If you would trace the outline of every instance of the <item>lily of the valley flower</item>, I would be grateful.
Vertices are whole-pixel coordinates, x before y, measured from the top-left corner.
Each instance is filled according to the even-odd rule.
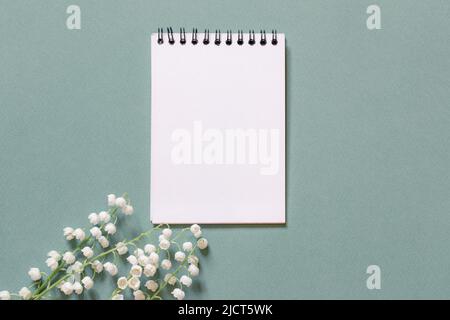
[[[89,214],[88,218],[89,222],[93,225],[97,225],[100,221],[100,219],[97,213],[94,212],[94,213]]]
[[[133,297],[134,295],[135,300],[145,300],[145,295],[142,290],[137,290],[133,292]]]
[[[176,261],[180,262],[184,261],[185,257],[186,257],[185,253],[181,251],[177,251],[175,254],[175,257],[174,257]]]
[[[65,263],[69,264],[69,265],[74,263],[76,259],[73,253],[69,251],[68,251],[64,253],[62,258]]]
[[[116,244],[116,249],[119,255],[123,255],[127,253],[128,251],[128,247],[124,244],[126,243],[120,242]]]
[[[107,197],[107,202],[109,207],[115,206],[116,199],[116,195],[114,194],[109,194]]]
[[[101,211],[98,215],[99,215],[99,218],[101,222],[108,223],[110,221],[111,217],[109,213],[105,211]]]
[[[73,285],[73,291],[78,295],[80,295],[83,291],[83,286],[79,283],[81,282],[74,282]]]
[[[135,276],[131,277],[128,281],[128,285],[131,289],[135,290],[138,290],[140,286],[140,281],[138,277],[133,277]]]
[[[64,235],[66,239],[66,240],[70,240],[74,239],[74,234],[73,236],[74,229],[70,227],[65,227],[63,230]]]
[[[189,277],[185,275],[184,275],[182,276],[181,276],[179,280],[180,280],[181,283],[187,287],[190,287],[192,283],[192,279]]]
[[[161,268],[165,270],[168,270],[172,268],[172,264],[170,260],[166,259],[162,260],[161,264]]]
[[[126,205],[126,206],[122,208],[122,212],[126,215],[132,215],[134,212],[134,208],[130,205]]]
[[[200,238],[197,242],[197,246],[202,250],[206,249],[208,245],[208,242],[206,238]]]
[[[130,274],[133,276],[138,277],[140,277],[142,273],[142,267],[138,265],[133,265],[130,270]]]
[[[73,233],[74,236],[77,240],[82,241],[85,239],[85,232],[80,228],[78,228],[74,230]]]
[[[117,287],[122,290],[126,289],[128,285],[128,279],[125,277],[120,277],[117,281]]]
[[[156,247],[152,244],[146,244],[144,247],[144,252],[147,254],[151,254],[151,253],[156,251]]]
[[[18,293],[21,298],[25,300],[29,300],[32,296],[32,292],[27,288],[26,287],[22,287]]]
[[[126,205],[127,204],[125,199],[122,197],[118,197],[115,202],[115,205],[121,208],[124,208]]]
[[[74,287],[73,289],[73,284],[69,282],[65,282],[61,287],[60,290],[66,295],[70,295],[73,293]]]
[[[191,251],[193,247],[193,244],[190,242],[184,242],[182,246],[183,250],[186,251]]]
[[[92,288],[94,284],[94,283],[91,277],[87,276],[85,276],[81,281],[81,282],[86,290],[88,290]]]
[[[159,286],[157,282],[153,280],[149,280],[145,283],[145,287],[149,290],[153,292],[157,292],[155,291],[157,290]]]
[[[118,269],[116,265],[110,262],[106,262],[103,266],[106,271],[112,276],[114,276],[118,273]]]
[[[178,288],[176,288],[171,292],[174,297],[179,300],[183,300],[185,296],[185,292],[182,290]]]
[[[170,247],[170,241],[169,241],[166,239],[161,239],[159,243],[159,247],[163,250],[168,250]]]
[[[90,229],[90,232],[93,237],[97,239],[101,236],[102,236],[102,232],[100,228],[96,227],[94,227]]]
[[[11,297],[9,291],[3,290],[5,291],[0,291],[0,300],[10,300]]]
[[[96,261],[92,262],[91,266],[94,271],[94,272],[99,273],[101,273],[103,271],[104,267],[102,263],[98,260],[94,260]]]
[[[196,275],[197,277],[199,273],[199,269],[196,265],[192,264],[188,267],[188,271],[190,275],[195,277]]]
[[[109,234],[111,235],[115,234],[117,229],[116,230],[116,226],[112,223],[108,223],[105,227],[105,231]]]
[[[143,272],[145,276],[150,277],[154,276],[157,270],[156,266],[155,266],[151,264],[147,264],[149,265],[145,265],[144,268]]]
[[[93,257],[94,253],[93,249],[87,246],[85,247],[81,250],[81,251],[83,255],[87,258],[88,258],[88,259]]]
[[[52,271],[56,270],[56,269],[58,266],[58,261],[55,259],[51,257],[50,257],[48,258],[47,258],[45,262],[46,262],[46,264],[50,269]]]
[[[102,247],[102,248],[106,248],[109,247],[109,241],[105,236],[101,236],[97,239],[98,241]]]

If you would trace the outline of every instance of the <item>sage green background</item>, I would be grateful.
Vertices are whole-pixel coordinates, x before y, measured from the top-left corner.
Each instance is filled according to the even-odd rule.
[[[450,195],[450,43],[450,2],[446,1],[156,1],[1,1],[0,16],[0,127],[1,263],[0,288],[16,291],[29,282],[26,273],[30,266],[44,267],[46,251],[66,247],[61,233],[64,226],[87,226],[86,214],[104,208],[106,194],[128,192],[137,210],[124,226],[131,229],[129,236],[149,227],[150,123],[150,34],[161,26],[233,29],[277,29],[287,35],[287,226],[205,226],[204,232],[211,245],[208,255],[202,257],[202,273],[196,286],[188,292],[187,298],[364,298],[450,298]],[[72,32],[65,27],[66,7],[71,4],[81,5],[82,30]],[[366,7],[374,2],[382,8],[382,30],[369,31],[366,27]],[[382,268],[382,290],[366,289],[366,267],[373,263]],[[105,297],[112,286],[99,283],[89,297]]]

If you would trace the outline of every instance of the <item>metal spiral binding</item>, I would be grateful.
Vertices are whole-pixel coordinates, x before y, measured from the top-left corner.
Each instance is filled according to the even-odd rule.
[[[203,44],[206,45],[210,44],[209,43],[209,29],[205,29]]]
[[[256,44],[256,38],[254,30],[249,30],[248,37],[248,43],[251,47]],[[243,30],[237,30],[237,39],[236,43],[240,46],[245,45],[244,39],[244,35]],[[170,45],[175,44],[175,40],[173,30],[170,26],[167,30],[167,38]],[[260,35],[259,44],[264,47],[268,42],[265,30],[260,30]],[[196,45],[199,43],[198,36],[198,29],[193,27],[192,33],[192,37],[191,41],[192,45]],[[215,29],[214,44],[218,46],[222,45],[221,37],[221,33],[219,29]],[[181,45],[187,44],[185,28],[180,28],[179,39]],[[158,28],[157,43],[160,45],[164,43],[164,28]],[[227,30],[225,44],[228,46],[232,45],[233,41],[233,34],[232,30]],[[209,29],[205,29],[203,41],[202,41],[204,45],[209,45],[210,41],[210,33]],[[270,42],[273,46],[278,44],[277,34],[277,30],[272,30],[272,38]]]
[[[198,29],[194,28],[192,34],[192,41],[191,41],[193,45],[196,45],[198,43],[197,36],[197,30]]]
[[[185,43],[186,45],[186,39],[185,30],[184,28],[180,28],[180,44],[184,45]]]
[[[254,30],[250,30],[249,33],[249,40],[248,44],[253,46],[255,43],[255,35]]]
[[[214,40],[215,45],[220,45],[221,43],[221,34],[220,30],[216,30],[215,33],[215,42]]]

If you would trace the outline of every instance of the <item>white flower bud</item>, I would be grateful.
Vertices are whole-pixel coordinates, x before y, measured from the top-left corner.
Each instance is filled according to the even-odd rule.
[[[190,230],[192,234],[194,234],[200,231],[201,231],[201,227],[197,224],[193,224],[192,226],[191,224]]]
[[[145,265],[144,268],[143,272],[145,276],[150,277],[154,276],[157,270],[156,266],[155,266],[151,264],[147,264],[149,265]]]
[[[96,214],[98,213],[92,213],[88,215],[88,219],[91,224],[96,225],[100,222],[100,219],[98,215]]]
[[[110,221],[111,217],[109,213],[105,211],[101,211],[98,215],[99,215],[99,218],[101,222],[108,223]]]
[[[133,255],[131,255],[127,257],[127,260],[130,264],[135,265],[139,262],[138,261],[137,258]]]
[[[124,296],[121,294],[115,294],[112,298],[112,300],[124,300]]]
[[[208,246],[208,242],[206,238],[200,238],[197,242],[197,246],[202,250],[206,249]]]
[[[121,208],[124,208],[126,205],[126,200],[122,197],[118,197],[115,202],[115,205]]]
[[[126,215],[132,215],[134,212],[134,208],[130,205],[126,205],[126,206],[122,208],[122,212]]]
[[[169,239],[170,239],[170,238],[172,235],[172,230],[168,228],[167,228],[163,230],[162,233],[164,237],[164,238]]]
[[[88,258],[88,259],[93,257],[94,252],[93,252],[92,248],[91,248],[87,246],[82,249],[81,250],[82,254],[87,258]]]
[[[197,277],[199,273],[199,269],[196,265],[192,264],[188,267],[188,271],[190,275],[195,277],[196,275]]]
[[[69,251],[68,251],[63,254],[63,258],[62,258],[65,263],[69,264],[69,265],[74,263],[76,259],[73,253]]]
[[[159,286],[157,282],[153,280],[148,280],[145,284],[146,288],[149,290],[153,292],[157,292],[155,291],[157,290]]]
[[[85,289],[88,290],[92,288],[94,284],[94,283],[91,277],[87,276],[85,276],[81,281]]]
[[[168,250],[170,247],[170,242],[166,239],[162,239],[159,243],[159,247],[163,250]]]
[[[120,242],[119,241],[116,245],[116,249],[119,255],[123,255],[127,253],[128,251],[128,247],[124,244],[126,243]]]
[[[101,273],[102,272],[104,267],[102,263],[98,260],[95,260],[91,265],[92,269],[97,273]]]
[[[28,300],[32,297],[32,293],[28,288],[24,287],[22,287],[18,293],[20,297],[24,300]]]
[[[190,242],[184,242],[182,246],[183,250],[187,251],[191,251],[193,247],[193,244]]]
[[[169,273],[165,275],[164,280],[166,282],[171,285],[175,285],[177,280],[177,278],[173,275],[170,273]]]
[[[111,235],[115,234],[117,230],[115,225],[112,223],[108,223],[107,225],[106,223],[105,230],[106,232]]]
[[[56,251],[54,250],[50,250],[52,251],[48,252],[47,256],[56,260],[57,261],[59,261],[61,259],[61,255]]]
[[[184,252],[180,251],[178,251],[176,252],[174,257],[176,261],[181,262],[183,262],[186,256]]]
[[[197,266],[198,266],[199,261],[198,257],[197,257],[194,255],[190,255],[188,258],[188,262],[189,264],[193,264]]]
[[[174,297],[178,300],[183,300],[185,296],[185,295],[184,291],[178,288],[176,288],[171,292]]]
[[[134,298],[136,300],[145,300],[145,295],[141,290],[137,290],[133,292]]]
[[[108,206],[111,206],[109,207],[115,206],[116,198],[115,194],[110,194],[107,196],[107,200]]]
[[[165,260],[162,260],[161,264],[161,268],[165,270],[167,270],[171,269],[172,265],[171,261],[167,259],[163,259]]]
[[[202,236],[202,230],[200,230],[194,234],[194,237],[198,239],[199,238]]]
[[[85,232],[80,228],[78,228],[74,230],[73,234],[77,240],[82,241],[85,239]]]
[[[97,227],[94,227],[90,229],[90,232],[93,237],[97,239],[101,236],[102,236],[102,234],[101,229]]]
[[[100,236],[98,239],[99,242],[102,247],[103,248],[107,248],[109,246],[109,242],[107,238],[103,236]]]
[[[10,300],[11,298],[9,291],[3,290],[5,291],[0,291],[0,300]]]
[[[71,295],[73,292],[73,287],[72,283],[69,282],[65,282],[61,287],[61,291],[66,295]]]
[[[138,277],[131,277],[128,281],[128,285],[131,289],[136,290],[138,290],[140,287],[140,281]]]
[[[138,248],[134,251],[134,255],[137,257],[144,255],[144,251],[140,248]]]
[[[180,277],[180,282],[187,287],[190,287],[192,283],[192,279],[189,277],[185,275],[184,275]]]
[[[159,262],[159,255],[157,253],[153,252],[149,255],[149,257],[150,263],[154,265],[157,265]]]
[[[156,251],[156,247],[152,244],[147,244],[144,246],[144,250],[146,254],[151,254],[151,253]]]
[[[53,271],[58,267],[58,261],[55,259],[51,257],[50,257],[45,261],[47,266]]]
[[[70,227],[65,227],[63,230],[64,236],[65,236],[67,240],[71,240],[74,239],[74,234],[73,236],[74,229]]]
[[[142,255],[138,257],[138,261],[139,265],[144,266],[150,263],[150,258],[144,255]]]
[[[80,274],[83,270],[83,264],[81,262],[77,261],[67,268],[67,273],[71,273]]]
[[[139,277],[142,275],[142,267],[138,265],[133,265],[130,270],[130,273],[132,276]]]
[[[83,291],[83,286],[79,283],[81,282],[74,282],[73,287],[74,292],[78,295],[80,295]]]
[[[116,265],[110,262],[106,262],[103,266],[104,266],[104,268],[111,276],[115,276],[118,272],[118,269]]]
[[[117,281],[117,287],[122,290],[126,289],[128,285],[128,280],[127,278],[122,276],[123,277],[120,277]]]

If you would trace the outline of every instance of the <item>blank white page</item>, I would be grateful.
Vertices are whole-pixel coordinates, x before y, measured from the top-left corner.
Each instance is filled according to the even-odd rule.
[[[233,43],[229,46],[225,44],[226,34],[221,35],[222,43],[218,46],[214,44],[214,32],[210,36],[210,45],[202,44],[204,34],[198,33],[198,45],[191,44],[191,33],[186,33],[187,44],[181,45],[178,34],[174,34],[175,43],[171,46],[165,36],[163,44],[157,44],[158,34],[152,34],[151,43],[151,183],[150,200],[151,222],[156,223],[187,224],[196,223],[210,224],[267,223],[285,223],[285,39],[283,34],[278,34],[278,45],[271,45],[271,35],[267,35],[267,43],[264,47],[259,43],[260,35],[256,33],[256,45],[248,45],[248,34],[244,34],[245,43],[241,46],[236,43],[237,34],[233,34]]]

